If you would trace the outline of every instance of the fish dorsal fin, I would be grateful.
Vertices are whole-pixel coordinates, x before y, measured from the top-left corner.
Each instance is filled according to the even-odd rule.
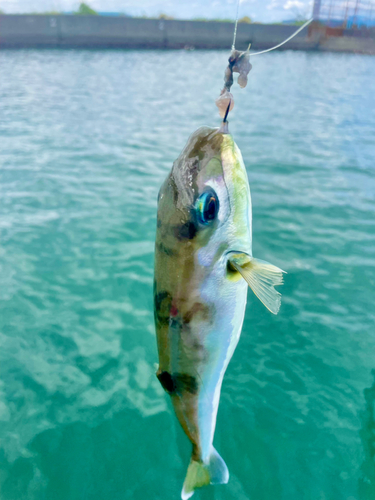
[[[239,272],[246,281],[254,293],[270,312],[277,314],[280,308],[281,300],[281,294],[273,287],[283,284],[283,271],[277,267],[265,261],[256,259],[245,253],[233,253],[229,258],[230,265]]]

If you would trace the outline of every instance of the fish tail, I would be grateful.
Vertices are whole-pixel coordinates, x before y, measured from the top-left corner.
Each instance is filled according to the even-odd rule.
[[[229,479],[229,471],[224,461],[215,448],[212,447],[208,462],[198,461],[192,458],[189,465],[183,487],[181,495],[182,500],[188,500],[194,493],[195,489],[210,484],[226,484]]]

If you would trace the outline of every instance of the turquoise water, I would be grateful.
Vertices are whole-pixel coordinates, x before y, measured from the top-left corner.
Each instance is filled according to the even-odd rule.
[[[153,372],[157,358],[152,307],[153,255],[157,190],[193,130],[202,125],[219,125],[213,101],[220,91],[227,52],[87,51],[9,51],[0,53],[0,152],[0,265],[0,468],[1,500],[178,500],[191,449]],[[366,56],[277,52],[255,58],[247,89],[234,88],[236,103],[229,126],[243,154],[253,194],[253,254],[287,270],[280,314],[273,317],[250,293],[242,336],[224,380],[214,443],[230,469],[229,485],[206,488],[195,495],[196,500],[369,500],[375,498],[375,170],[374,59]]]

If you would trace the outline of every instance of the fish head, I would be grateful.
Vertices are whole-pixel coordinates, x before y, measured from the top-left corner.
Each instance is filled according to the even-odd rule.
[[[202,127],[193,134],[179,157],[174,163],[170,174],[160,190],[158,208],[158,221],[173,230],[168,233],[181,242],[187,242],[196,249],[206,248],[206,251],[201,252],[203,265],[213,260],[219,249],[223,252],[237,250],[251,252],[251,208],[250,191],[246,172],[240,151],[230,134],[222,133],[217,129]],[[165,231],[164,238],[169,237]]]

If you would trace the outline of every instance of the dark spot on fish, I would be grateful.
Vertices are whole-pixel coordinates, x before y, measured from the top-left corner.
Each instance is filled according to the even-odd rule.
[[[161,308],[162,302],[166,299],[171,299],[171,297],[170,293],[166,291],[161,291],[163,292],[155,293],[155,305],[156,309],[160,310]]]
[[[155,288],[154,295],[154,306],[155,320],[160,324],[168,324],[169,322],[170,309],[172,301],[172,298],[169,292],[164,291],[157,293]]]
[[[177,393],[181,394],[185,391],[190,393],[192,394],[196,394],[198,390],[198,384],[196,378],[190,375],[186,374],[176,374],[172,377],[174,380],[175,384]]]
[[[184,239],[188,239],[190,240],[194,238],[197,232],[197,227],[195,223],[191,221],[189,221],[179,226],[175,227],[175,235],[178,239],[182,240]]]
[[[176,251],[172,249],[167,247],[162,243],[161,242],[157,244],[157,247],[159,251],[171,257],[176,255],[177,253]]]
[[[170,176],[169,188],[172,190],[173,198],[175,204],[177,203],[178,199],[178,191],[177,186],[173,177],[174,176]]]
[[[157,228],[160,228],[162,226],[162,222],[161,219],[158,218],[157,221]]]
[[[210,308],[206,305],[199,302],[197,302],[193,304],[193,305],[189,310],[189,311],[184,314],[183,319],[183,323],[185,324],[189,324],[195,315],[199,314],[199,319],[204,320],[210,319],[209,318],[210,312]]]
[[[213,151],[220,151],[222,140],[222,134],[217,134],[215,129],[215,131],[210,131],[207,135],[199,136],[189,152],[188,155],[189,158],[198,157],[201,161],[204,156],[209,145]]]
[[[176,388],[175,383],[171,374],[165,371],[164,371],[157,375],[157,376],[164,390],[171,394],[175,392]]]
[[[205,349],[204,345],[198,342],[199,341],[194,341],[192,345],[193,349],[197,351],[205,351]]]
[[[171,394],[177,394],[181,395],[185,392],[189,392],[191,394],[196,394],[198,390],[198,384],[196,378],[190,375],[186,374],[179,374],[179,373],[171,375],[171,374],[163,370],[157,377],[165,391]]]

